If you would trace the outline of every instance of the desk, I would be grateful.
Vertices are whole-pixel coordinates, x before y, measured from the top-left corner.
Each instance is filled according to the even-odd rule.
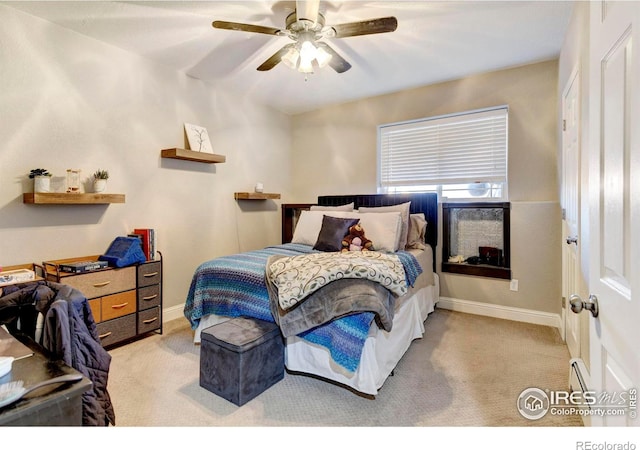
[[[82,394],[92,386],[91,381],[85,377],[79,381],[71,383],[52,384],[36,390],[17,402],[0,409],[0,426],[82,426]],[[33,355],[13,362],[12,370],[0,379],[0,384],[12,381],[22,380],[25,387],[64,374],[77,373],[77,371],[60,361],[50,361],[41,353],[35,350]]]

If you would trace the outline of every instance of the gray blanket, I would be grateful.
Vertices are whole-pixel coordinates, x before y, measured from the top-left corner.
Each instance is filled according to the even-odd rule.
[[[395,297],[391,292],[378,283],[364,279],[341,279],[331,282],[308,296],[303,300],[290,309],[284,310],[279,306],[277,287],[266,278],[266,284],[268,288],[271,312],[285,337],[293,336],[321,325],[339,317],[358,312],[371,312],[375,313],[378,326],[387,331],[391,331],[394,314]],[[271,263],[276,256],[271,256],[267,264]]]

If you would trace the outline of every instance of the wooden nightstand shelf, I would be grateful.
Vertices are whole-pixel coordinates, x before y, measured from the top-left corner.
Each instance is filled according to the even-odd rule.
[[[244,192],[236,192],[233,197],[237,200],[261,200],[276,199],[280,199],[282,195],[275,193],[266,193]]]
[[[206,163],[210,164],[217,163],[224,163],[227,158],[223,155],[214,154],[205,152],[200,152],[178,148],[171,148],[161,150],[161,157],[164,158],[184,160]]]
[[[125,194],[86,193],[23,193],[23,203],[28,204],[84,204],[82,205],[96,204],[125,203]]]
[[[315,205],[317,203],[297,203],[293,204],[281,204],[282,214],[282,244],[290,243],[292,240],[295,227],[301,215],[302,211],[309,210],[311,206]]]

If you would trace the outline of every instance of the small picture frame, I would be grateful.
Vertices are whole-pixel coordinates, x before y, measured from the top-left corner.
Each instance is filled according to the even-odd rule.
[[[206,128],[193,124],[185,123],[184,128],[187,139],[188,145],[190,150],[200,152],[213,153],[213,149],[207,132]]]

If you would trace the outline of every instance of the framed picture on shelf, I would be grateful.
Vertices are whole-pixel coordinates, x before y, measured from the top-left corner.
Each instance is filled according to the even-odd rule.
[[[213,153],[213,149],[207,132],[206,128],[193,124],[185,123],[184,126],[185,132],[187,139],[189,150],[209,153]]]

